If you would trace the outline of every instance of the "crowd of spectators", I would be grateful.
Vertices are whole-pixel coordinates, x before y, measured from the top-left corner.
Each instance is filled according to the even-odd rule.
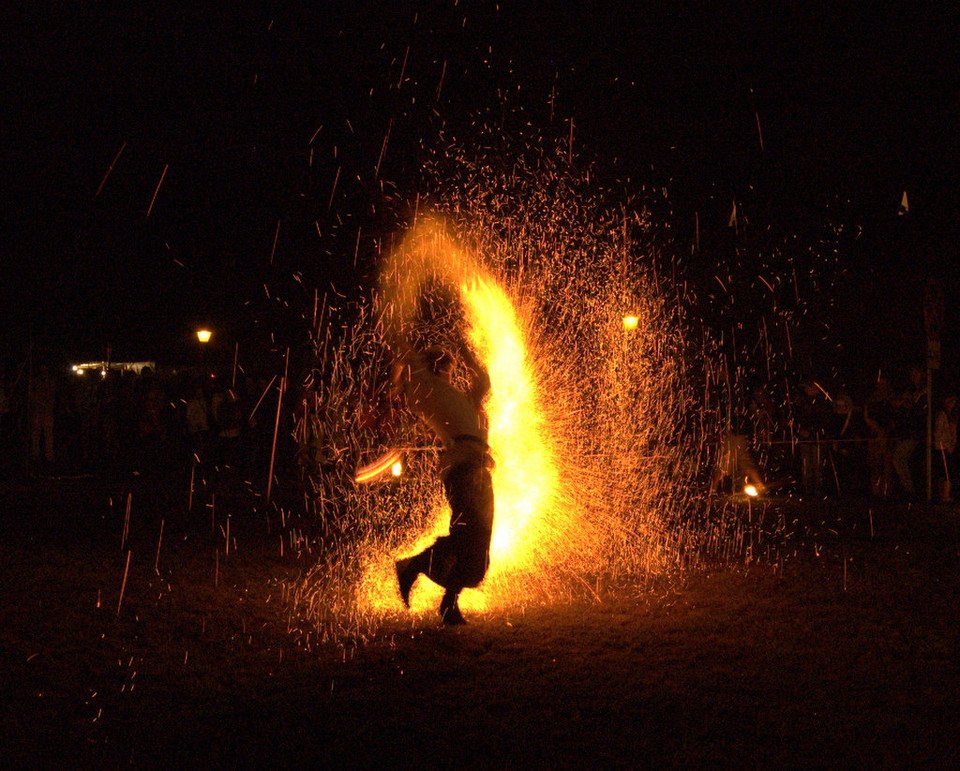
[[[268,377],[224,377],[196,371],[157,373],[147,366],[138,372],[111,369],[104,374],[92,370],[79,377],[67,368],[40,364],[0,374],[0,478],[88,475],[149,475],[193,468],[230,469],[261,487],[266,483],[276,421],[276,386]],[[783,398],[774,399],[766,388],[755,388],[739,410],[723,409],[730,426],[718,435],[716,466],[709,485],[714,492],[725,482],[734,489],[747,482],[762,490],[791,489],[805,496],[863,496],[919,500],[926,497],[926,454],[928,425],[926,372],[913,367],[903,382],[896,385],[885,376],[877,377],[865,397],[857,401],[846,390],[826,388],[814,379],[802,380]],[[313,476],[329,474],[336,459],[329,437],[318,435],[322,422],[311,419],[310,409],[322,409],[307,389],[291,395],[279,431],[278,466],[310,464]],[[932,489],[935,500],[951,502],[958,461],[957,435],[958,397],[952,389],[941,387],[937,390],[932,419]]]
[[[270,454],[275,415],[261,398],[269,386],[267,378],[226,378],[195,371],[160,374],[147,366],[138,371],[110,369],[103,373],[92,369],[79,376],[65,367],[39,364],[3,374],[0,380],[0,440],[4,459],[3,474],[6,478],[88,475],[123,476],[133,473],[148,475],[180,470],[199,464],[212,468],[229,467],[252,479],[266,476],[264,457]]]
[[[901,384],[895,384],[885,376],[878,376],[868,394],[859,403],[845,390],[830,391],[813,379],[801,381],[785,408],[778,409],[763,389],[754,390],[748,408],[752,445],[769,485],[788,484],[806,496],[868,495],[873,498],[926,499],[926,453],[928,433],[927,377],[924,371],[914,366]],[[946,503],[952,501],[952,481],[957,471],[956,438],[958,414],[956,393],[943,386],[935,397],[932,415],[931,472],[933,498]]]

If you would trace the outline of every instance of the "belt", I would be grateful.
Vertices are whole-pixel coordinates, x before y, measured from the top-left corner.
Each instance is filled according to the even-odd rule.
[[[486,450],[488,447],[487,443],[479,437],[469,434],[461,434],[453,438],[452,443],[455,445],[462,441],[470,441],[478,443]]]
[[[485,441],[475,435],[463,434],[453,438],[453,445],[445,450],[440,456],[441,474],[445,476],[452,468],[462,465],[472,465],[491,470],[495,467],[493,460],[489,453],[489,447]]]

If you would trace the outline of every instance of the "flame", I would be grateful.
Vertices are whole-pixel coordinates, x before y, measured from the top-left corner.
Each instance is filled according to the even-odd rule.
[[[510,594],[517,581],[529,581],[543,566],[546,545],[564,540],[558,530],[571,524],[549,514],[557,499],[560,475],[548,424],[539,405],[543,400],[525,340],[525,332],[513,301],[496,279],[457,245],[438,220],[425,219],[411,231],[385,270],[385,293],[395,313],[388,321],[387,337],[413,322],[416,295],[426,278],[439,278],[459,293],[467,323],[466,336],[491,377],[491,390],[485,407],[489,424],[489,443],[496,465],[492,475],[496,510],[491,545],[491,566],[481,590],[465,592],[460,604],[469,609],[486,609],[494,597]],[[400,553],[376,557],[364,576],[366,602],[380,611],[399,605],[392,562]],[[417,553],[447,531],[449,513],[444,502],[437,501],[431,515],[432,525],[399,550],[403,555]],[[422,578],[411,599],[415,611],[435,606],[441,590]]]
[[[363,484],[374,481],[389,469],[391,470],[394,476],[399,476],[402,467],[400,463],[400,455],[399,451],[393,450],[369,464],[357,469],[353,480],[358,484]]]
[[[527,353],[522,331],[513,304],[502,288],[489,277],[480,275],[472,285],[462,287],[461,294],[467,309],[469,335],[490,375],[492,385],[487,410],[489,422],[489,443],[497,465],[493,473],[496,514],[491,549],[492,578],[513,569],[536,570],[533,559],[538,532],[544,525],[544,514],[557,492],[559,477],[556,461],[550,447],[549,431],[539,406],[541,400]]]

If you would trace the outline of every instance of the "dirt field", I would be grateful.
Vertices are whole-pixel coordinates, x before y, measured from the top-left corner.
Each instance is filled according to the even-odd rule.
[[[789,508],[794,526],[775,561],[694,570],[657,593],[622,590],[595,604],[538,608],[471,619],[466,628],[442,629],[431,623],[406,625],[365,643],[302,647],[290,636],[277,582],[304,567],[289,553],[280,558],[276,532],[267,538],[263,523],[239,515],[230,519],[237,548],[228,556],[223,535],[168,513],[176,503],[133,489],[131,520],[123,547],[127,487],[104,488],[87,480],[7,489],[0,500],[0,752],[5,767],[377,767],[558,768],[607,767],[957,767],[960,762],[960,630],[960,543],[957,512],[937,506],[765,503]]]

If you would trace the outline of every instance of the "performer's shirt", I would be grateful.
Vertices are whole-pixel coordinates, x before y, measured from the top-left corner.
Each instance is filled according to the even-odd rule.
[[[418,357],[410,361],[410,378],[404,384],[404,391],[407,401],[408,407],[432,429],[448,448],[452,448],[457,437],[472,436],[486,442],[486,430],[481,424],[481,418],[479,412],[466,395],[441,378],[433,374],[423,361]]]

